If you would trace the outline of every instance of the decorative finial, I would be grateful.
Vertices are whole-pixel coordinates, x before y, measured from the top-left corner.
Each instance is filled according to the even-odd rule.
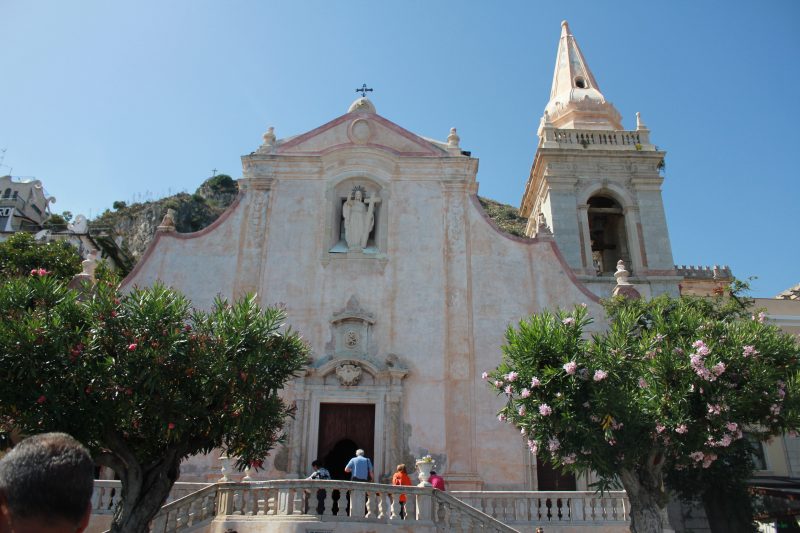
[[[631,285],[628,279],[630,274],[625,267],[624,261],[621,258],[617,263],[617,269],[614,275],[617,281],[617,285]]]
[[[537,236],[541,234],[552,235],[552,231],[548,225],[547,226],[547,221],[544,213],[540,212],[537,218]]]
[[[571,34],[567,20],[562,20],[561,24],[562,30],[562,35],[564,34],[569,35]]]
[[[263,144],[257,149],[256,153],[262,154],[266,154],[270,153],[274,150],[276,143],[276,136],[274,132],[274,127],[271,125],[263,135],[262,134]]]
[[[630,274],[625,268],[624,260],[620,259],[617,264],[617,270],[614,274],[617,282],[612,292],[612,296],[622,296],[631,299],[637,299],[641,297],[641,295],[635,287],[629,282],[628,278]]]
[[[171,232],[176,230],[174,217],[176,213],[174,209],[168,208],[166,213],[163,218],[160,224],[157,228],[158,231]]]
[[[639,130],[643,130],[647,129],[647,127],[642,120],[640,112],[636,112],[636,129]]]
[[[447,138],[448,144],[448,148],[459,148],[460,137],[457,135],[456,128],[454,127],[450,129],[450,132]]]
[[[276,138],[274,131],[274,126],[269,126],[267,131],[262,136],[264,143],[264,145],[269,146],[273,146],[275,142]]]

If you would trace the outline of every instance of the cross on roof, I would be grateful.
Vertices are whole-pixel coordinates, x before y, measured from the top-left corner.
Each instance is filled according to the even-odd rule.
[[[366,93],[368,92],[372,92],[374,90],[371,88],[367,88],[367,85],[364,83],[361,88],[357,88],[354,92],[360,92],[362,95],[362,97],[366,97]]]

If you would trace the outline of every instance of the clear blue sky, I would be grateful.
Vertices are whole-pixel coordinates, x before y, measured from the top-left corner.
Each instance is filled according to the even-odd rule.
[[[364,81],[376,90],[370,96],[381,115],[420,135],[445,140],[450,127],[458,127],[462,146],[480,159],[479,194],[518,206],[536,147],[535,131],[549,94],[561,19],[567,19],[604,94],[622,112],[625,128],[633,128],[637,110],[651,130],[653,141],[668,152],[663,194],[675,260],[678,264],[729,264],[739,278],[756,275],[755,295],[770,296],[800,281],[800,245],[798,241],[800,182],[793,155],[798,153],[800,26],[800,3],[792,0],[756,2],[509,2],[205,1],[66,1],[0,0],[0,149],[7,148],[4,164],[17,176],[36,176],[58,200],[52,209],[95,216],[117,200],[153,199],[182,190],[192,192],[215,169],[240,178],[240,156],[255,150],[266,127],[274,124],[278,138],[303,133],[344,113]]]

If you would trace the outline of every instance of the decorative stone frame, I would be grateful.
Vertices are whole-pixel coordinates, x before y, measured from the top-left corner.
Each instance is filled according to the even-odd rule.
[[[583,256],[587,258],[587,271],[593,271],[591,264],[592,253],[591,248],[591,237],[588,212],[589,208],[588,202],[592,197],[603,196],[611,198],[622,207],[624,228],[630,260],[629,270],[634,274],[643,271],[642,251],[640,247],[640,237],[637,231],[640,225],[638,206],[636,202],[625,189],[614,183],[608,182],[604,183],[592,182],[578,192],[577,199],[577,210],[579,225],[582,231]]]
[[[345,258],[356,256],[360,258],[385,258],[387,249],[388,237],[389,199],[390,195],[388,183],[365,172],[352,171],[329,182],[326,192],[326,210],[323,247],[323,259]],[[349,251],[344,243],[342,233],[342,207],[345,200],[350,196],[354,187],[362,187],[366,190],[368,198],[374,195],[380,196],[381,200],[375,207],[374,215],[375,219],[371,237],[364,253]]]
[[[320,418],[320,405],[324,403],[358,403],[375,405],[375,417],[374,454],[372,458],[377,480],[391,476],[392,466],[398,458],[407,456],[403,448],[404,432],[402,412],[404,392],[403,382],[408,370],[394,353],[379,357],[372,341],[372,327],[375,323],[374,315],[363,309],[355,296],[351,296],[345,307],[332,315],[331,322],[332,342],[328,345],[329,353],[308,367],[305,374],[295,382],[297,411],[292,437],[292,473],[304,478],[304,470],[318,455],[318,441]],[[360,340],[354,345],[347,344],[348,332],[357,332]]]

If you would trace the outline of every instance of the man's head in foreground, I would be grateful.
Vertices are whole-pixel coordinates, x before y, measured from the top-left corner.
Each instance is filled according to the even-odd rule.
[[[87,449],[72,437],[63,433],[46,433],[30,437],[22,441],[0,460],[0,533],[29,533],[33,532],[50,533],[78,533],[84,530],[88,524],[91,510],[90,502],[93,489],[94,464]]]

